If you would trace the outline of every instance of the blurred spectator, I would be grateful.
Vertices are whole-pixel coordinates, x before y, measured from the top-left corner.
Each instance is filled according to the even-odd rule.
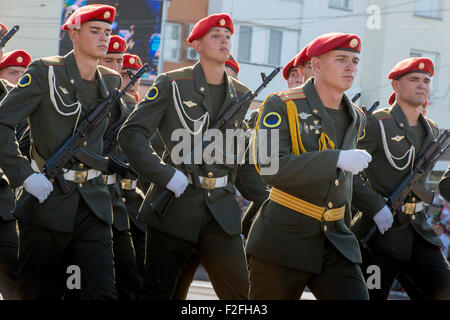
[[[446,232],[446,227],[444,224],[440,223],[441,224],[436,224],[433,226],[436,233],[438,235],[444,246],[441,248],[445,257],[448,259],[448,254],[450,242],[450,238],[449,238],[447,233]]]

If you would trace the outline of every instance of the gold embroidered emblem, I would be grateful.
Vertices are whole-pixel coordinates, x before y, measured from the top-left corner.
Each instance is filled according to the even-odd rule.
[[[104,19],[108,19],[111,15],[112,14],[108,11],[107,10],[104,14]]]
[[[354,38],[354,39],[351,40],[349,44],[351,48],[353,48],[357,47],[359,42],[358,41],[358,40]]]
[[[424,69],[425,65],[423,62],[421,62],[418,67],[420,68],[418,69]]]
[[[183,105],[184,104],[189,108],[191,108],[197,105],[198,104],[191,101],[183,101]]]
[[[20,56],[18,57],[16,58],[18,59],[16,59],[18,63],[22,63],[23,62],[23,58]]]
[[[397,136],[390,138],[394,141],[399,142],[404,139],[404,136],[401,136],[397,135]]]
[[[119,47],[119,42],[115,42],[113,45],[113,49],[116,49],[116,51]]]

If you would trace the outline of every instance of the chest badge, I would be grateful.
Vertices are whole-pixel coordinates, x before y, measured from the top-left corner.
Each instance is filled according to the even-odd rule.
[[[397,135],[397,136],[390,138],[394,141],[399,142],[404,139],[404,136]]]
[[[69,92],[66,88],[59,86],[59,88],[63,94],[67,95],[68,93],[69,95]]]
[[[320,122],[317,120],[315,120],[313,121],[314,125],[310,125],[309,128],[312,131],[310,132],[314,131],[314,134],[320,134],[321,125],[317,122]]]
[[[197,105],[198,104],[191,101],[183,101],[183,105],[184,104],[189,108],[191,108]]]
[[[308,114],[304,112],[302,112],[298,114],[299,118],[303,120],[305,120],[309,118],[309,117],[313,115],[309,114]]]

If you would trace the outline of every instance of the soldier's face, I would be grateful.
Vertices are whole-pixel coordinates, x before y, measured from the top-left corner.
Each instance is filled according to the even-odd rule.
[[[312,63],[314,75],[317,79],[327,84],[328,86],[333,87],[342,92],[348,90],[352,85],[357,73],[357,68],[359,61],[359,57],[358,53],[341,50],[334,50],[317,57],[313,57]]]
[[[12,66],[4,68],[0,71],[0,78],[4,79],[10,82],[11,84],[16,85],[22,76],[26,69],[25,67],[17,66]]]
[[[104,57],[99,59],[99,65],[101,65],[112,69],[120,73],[122,69],[123,65],[123,54],[119,53],[110,53],[112,54],[108,54]]]
[[[303,73],[303,82],[305,82],[314,75],[312,69],[311,65],[311,61],[306,61],[308,62],[303,62],[300,68],[301,73]]]
[[[130,80],[131,79],[130,76],[127,71],[122,69],[120,73],[122,77],[122,85],[120,89],[123,89],[125,86]],[[134,95],[139,92],[139,87],[141,78],[139,78],[135,83],[128,91],[128,92],[130,95]],[[136,72],[137,71],[135,71],[130,71],[133,76]]]
[[[418,107],[424,105],[428,97],[430,91],[431,79],[427,74],[418,72],[414,72],[405,75],[399,79],[392,81],[392,85],[395,92],[399,101],[404,101],[411,105]]]
[[[231,33],[229,29],[220,27],[212,27],[202,38],[193,41],[194,48],[204,60],[211,60],[216,61],[220,63],[225,63],[228,59],[230,54],[231,46]]]
[[[303,78],[300,72],[298,67],[293,67],[289,72],[288,77],[288,81],[287,79],[289,89],[299,86],[302,84],[302,78]]]
[[[95,59],[99,59],[105,56],[107,53],[109,43],[109,39],[111,32],[111,26],[109,23],[101,21],[89,21],[82,24],[80,30],[70,30],[69,35],[73,43],[74,49],[78,51],[82,54],[91,57]]]

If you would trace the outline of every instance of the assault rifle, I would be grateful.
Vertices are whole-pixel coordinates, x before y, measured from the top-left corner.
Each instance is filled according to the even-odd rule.
[[[428,175],[441,155],[446,152],[450,145],[444,146],[450,134],[449,130],[445,130],[426,150],[422,156],[417,160],[411,173],[404,179],[387,200],[387,204],[394,216],[400,211],[402,210],[402,207],[412,193],[426,203],[432,203],[433,199],[433,192],[426,189],[421,182],[422,178]],[[369,232],[361,238],[360,242],[361,246],[369,250],[368,242],[377,231],[377,226],[373,225]]]
[[[261,90],[265,88],[269,83],[280,71],[280,67],[276,67],[267,77],[264,73],[261,73],[263,83],[254,91],[248,91],[242,98],[237,100],[225,113],[222,117],[215,122],[210,128],[213,129],[223,129],[230,125],[241,112],[243,108],[247,108],[250,103],[254,100]],[[174,197],[174,193],[165,188],[160,194],[156,196],[151,204],[151,207],[161,219],[164,216]],[[197,166],[193,164],[182,164],[182,170],[185,175],[190,175],[194,186],[200,189],[200,180]],[[202,141],[201,151],[210,144],[210,141]],[[190,156],[190,160],[194,154],[198,148],[194,148]]]
[[[15,34],[19,29],[20,27],[19,25],[15,25],[11,30],[0,39],[0,49],[2,49],[6,44]]]
[[[109,96],[99,103],[89,115],[80,122],[73,135],[66,139],[62,146],[44,163],[43,172],[52,183],[56,180],[63,193],[67,193],[69,190],[63,175],[65,166],[74,162],[74,159],[86,158],[89,153],[83,148],[83,144],[87,141],[89,136],[101,125],[108,114],[112,106],[116,104],[119,100],[149,68],[149,64],[145,63],[130,80],[124,88],[120,91],[116,89]],[[17,217],[24,226],[29,223],[39,203],[36,198],[30,194],[25,192],[22,196],[17,206],[13,209],[12,214]],[[19,210],[26,212],[24,217],[17,216]]]

